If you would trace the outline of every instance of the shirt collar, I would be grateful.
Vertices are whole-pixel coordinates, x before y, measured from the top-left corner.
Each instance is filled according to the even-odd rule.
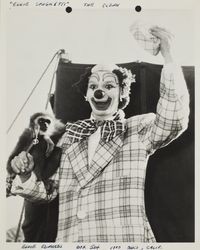
[[[115,119],[120,121],[123,122],[125,121],[125,114],[123,110],[121,109],[119,109],[115,114],[110,117],[109,117],[105,120],[114,120]],[[96,120],[92,114],[91,112],[90,119],[92,120]]]

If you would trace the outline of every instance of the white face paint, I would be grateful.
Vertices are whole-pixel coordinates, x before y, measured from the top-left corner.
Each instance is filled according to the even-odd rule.
[[[104,120],[110,118],[113,114],[117,112],[119,103],[119,98],[120,90],[117,76],[111,72],[106,70],[104,71],[97,71],[92,74],[89,80],[87,92],[87,95],[86,95],[92,109],[92,114],[94,118]],[[95,98],[94,94],[96,90],[100,90],[104,93],[103,97],[99,99]]]

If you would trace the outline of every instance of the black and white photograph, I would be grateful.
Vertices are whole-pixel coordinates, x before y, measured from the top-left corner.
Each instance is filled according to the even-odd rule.
[[[197,40],[197,1],[169,1],[169,4],[157,4],[158,1],[67,1],[45,0],[21,1],[9,1],[4,5],[5,85],[5,104],[2,100],[6,124],[3,171],[3,229],[5,249],[42,248],[90,249],[92,243],[97,249],[194,249],[199,239],[197,213],[198,199],[194,198],[198,192],[195,188],[199,172],[195,163],[195,148],[197,129],[195,125],[197,106],[195,102],[196,96]]]

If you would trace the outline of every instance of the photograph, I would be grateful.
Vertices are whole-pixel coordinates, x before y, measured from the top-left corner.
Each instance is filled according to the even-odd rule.
[[[170,8],[148,7],[138,1],[125,1],[124,6],[122,1],[80,1],[76,3],[52,0],[14,1],[6,4],[6,74],[6,101],[4,105],[6,117],[6,144],[4,189],[5,219],[5,242],[9,249],[15,249],[13,243],[20,243],[21,248],[35,246],[33,243],[63,244],[72,243],[92,243],[99,244],[104,243],[121,244],[120,249],[128,249],[124,244],[151,244],[155,246],[162,243],[191,243],[195,245],[196,240],[195,223],[195,122],[196,50],[195,45],[196,31],[194,6],[183,6],[176,4]],[[148,249],[150,248],[128,248],[131,249]]]

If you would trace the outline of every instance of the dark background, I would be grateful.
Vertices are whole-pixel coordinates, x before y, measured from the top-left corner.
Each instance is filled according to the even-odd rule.
[[[157,151],[154,155],[150,157],[148,164],[146,177],[145,196],[146,212],[156,238],[158,242],[194,242],[194,66],[186,66],[182,67],[190,95],[190,116],[188,129],[176,140],[166,147]],[[53,102],[55,115],[64,122],[69,121],[75,121],[79,119],[84,119],[89,117],[91,111],[89,105],[85,101],[83,96],[72,88],[72,85],[79,80],[80,75],[84,73],[86,67],[94,66],[87,64],[74,64],[70,62],[66,62],[61,59],[58,66],[57,73],[56,89]],[[157,103],[159,96],[159,88],[160,76],[162,65],[158,65],[146,63],[131,62],[133,63],[119,64],[117,65],[130,69],[136,76],[136,83],[132,84],[131,95],[131,100],[125,111],[127,118],[134,115],[151,112],[155,112]]]

